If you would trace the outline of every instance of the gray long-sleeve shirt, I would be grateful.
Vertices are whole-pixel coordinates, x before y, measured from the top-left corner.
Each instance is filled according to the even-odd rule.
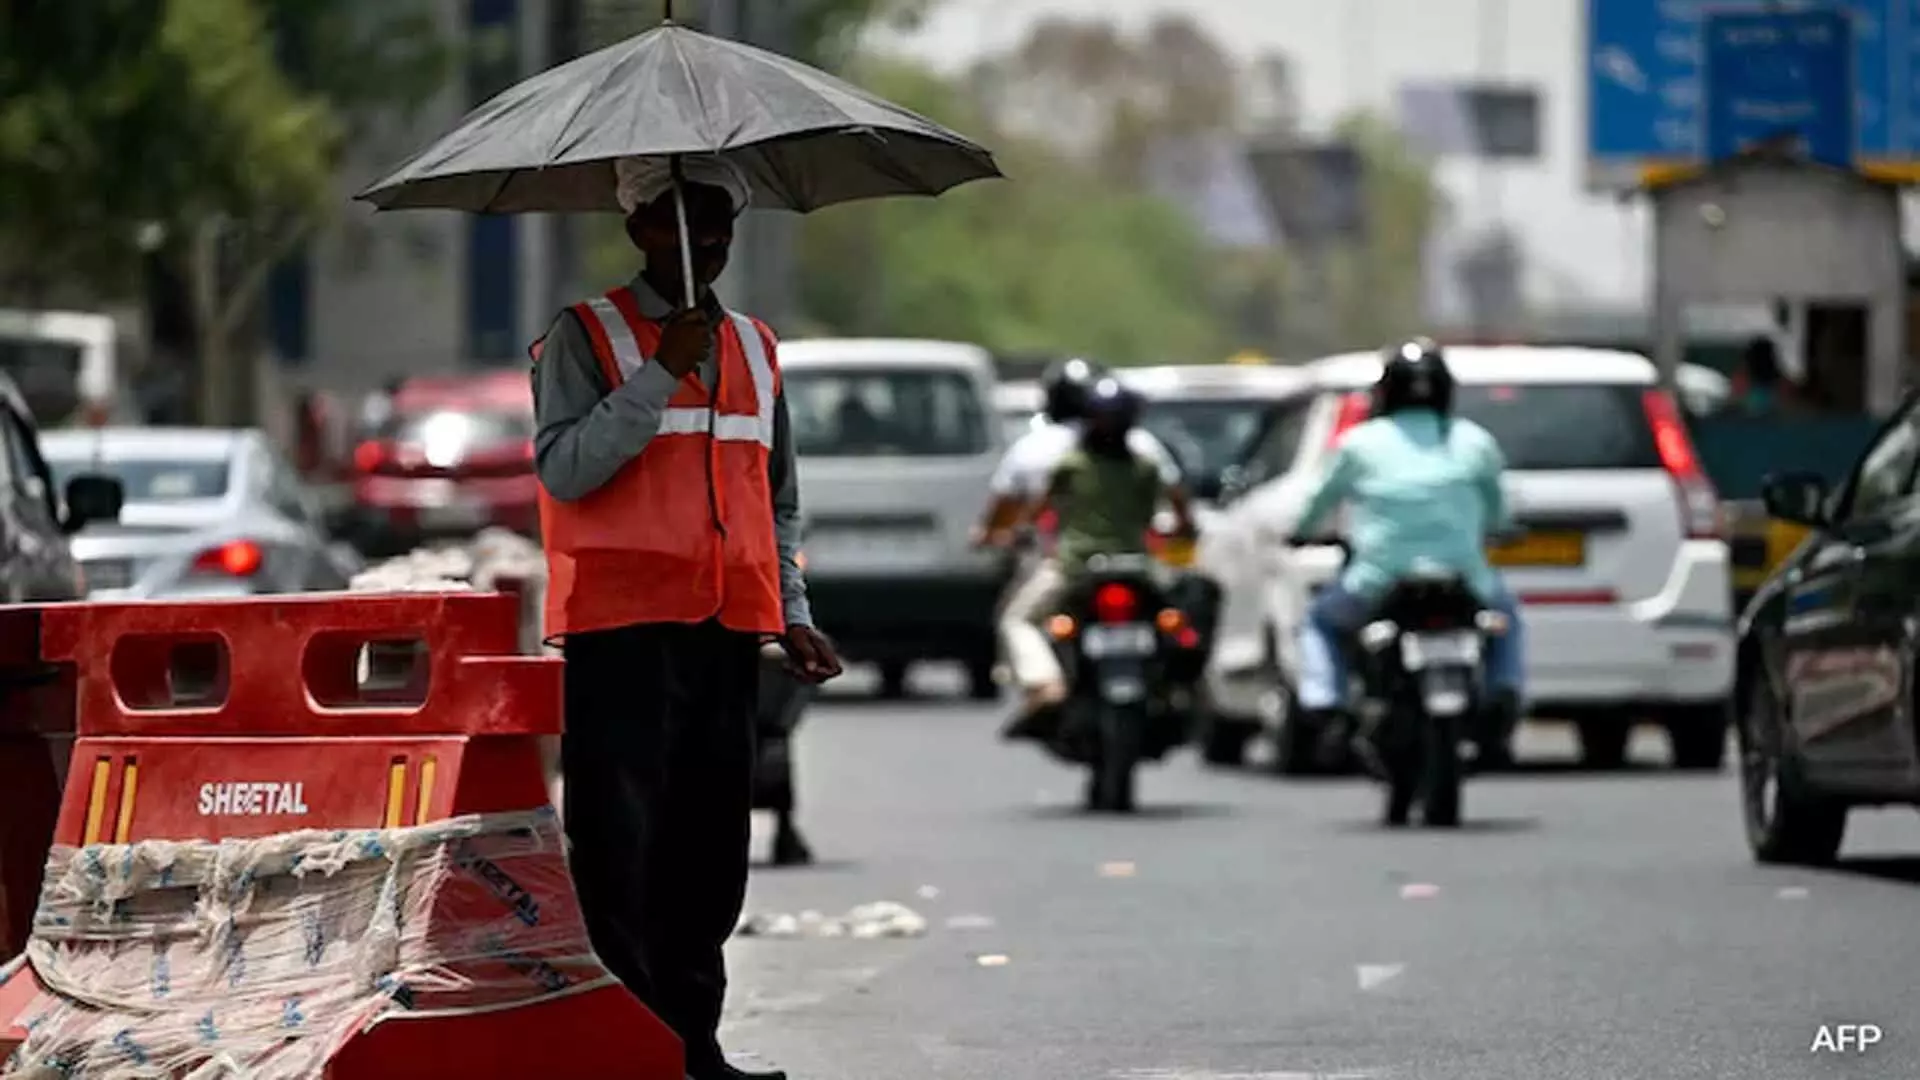
[[[584,326],[570,308],[558,317],[544,340],[532,377],[536,417],[536,473],[551,497],[565,502],[578,501],[609,482],[619,470],[644,450],[659,428],[669,400],[679,380],[661,365],[646,363],[616,389],[608,384]],[[801,522],[795,460],[784,393],[775,398],[773,441],[769,458],[769,483],[780,570],[780,586],[786,626],[813,625],[800,561]],[[638,276],[630,284],[644,317],[664,320],[672,307]],[[711,340],[697,372],[708,387],[716,384],[717,357]],[[709,293],[709,315],[716,329],[724,315]]]

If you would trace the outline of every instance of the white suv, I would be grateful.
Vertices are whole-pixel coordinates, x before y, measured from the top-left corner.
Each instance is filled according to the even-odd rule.
[[[1644,718],[1666,727],[1679,768],[1718,769],[1724,757],[1734,654],[1728,546],[1720,533],[1717,497],[1694,452],[1679,406],[1657,387],[1654,364],[1636,353],[1592,349],[1504,346],[1449,348],[1446,357],[1457,382],[1456,412],[1488,428],[1506,454],[1508,503],[1524,537],[1490,552],[1522,604],[1527,653],[1526,687],[1531,715],[1575,722],[1587,765],[1618,765],[1633,725]],[[1207,684],[1215,719],[1206,749],[1210,761],[1231,762],[1263,727],[1277,740],[1276,765],[1284,772],[1308,772],[1322,764],[1319,733],[1307,731],[1290,705],[1296,631],[1313,591],[1338,574],[1341,555],[1330,547],[1290,550],[1283,545],[1340,434],[1367,416],[1366,392],[1380,372],[1377,355],[1357,352],[1307,364],[1319,387],[1286,422],[1276,423],[1230,486],[1227,503],[1199,544],[1198,562],[1231,592],[1258,592],[1262,601],[1221,629]],[[1683,384],[1699,382],[1700,371],[1686,371]]]

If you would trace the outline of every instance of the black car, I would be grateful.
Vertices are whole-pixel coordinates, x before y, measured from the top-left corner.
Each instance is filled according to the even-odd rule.
[[[86,591],[80,568],[71,552],[67,537],[90,522],[117,518],[124,495],[118,481],[104,476],[78,475],[70,481],[62,501],[47,463],[40,453],[37,431],[24,399],[11,380],[0,374],[0,603],[50,602],[81,599]]]
[[[1763,494],[1769,516],[1810,527],[1807,538],[1759,588],[1740,620],[1736,696],[1747,834],[1756,859],[1767,863],[1822,864],[1835,860],[1853,806],[1920,805],[1920,747],[1917,743],[1916,659],[1920,659],[1920,490],[1915,485],[1920,459],[1920,398],[1911,398],[1875,436],[1837,492],[1811,473],[1768,477]]]

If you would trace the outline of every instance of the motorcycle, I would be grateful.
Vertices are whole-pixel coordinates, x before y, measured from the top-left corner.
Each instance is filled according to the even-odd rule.
[[[1505,616],[1484,606],[1460,576],[1446,572],[1415,572],[1396,582],[1375,606],[1370,618],[1345,643],[1352,673],[1354,714],[1360,728],[1356,746],[1385,788],[1384,821],[1391,826],[1407,825],[1417,802],[1427,827],[1456,827],[1460,823],[1463,779],[1480,752],[1482,716],[1488,709],[1483,660],[1489,638],[1505,633]]]
[[[1193,726],[1200,723],[1202,682],[1214,640],[1214,634],[1223,597],[1219,584],[1196,569],[1196,537],[1179,535],[1167,513],[1160,516],[1148,538],[1148,551],[1166,570],[1165,598],[1170,606],[1184,615],[1184,626],[1168,641],[1167,678],[1178,704]]]
[[[1182,649],[1193,648],[1192,629],[1185,614],[1169,600],[1163,580],[1165,573],[1151,556],[1100,556],[1089,561],[1067,590],[1061,609],[1044,624],[1067,675],[1068,694],[1051,722],[1038,725],[1043,743],[1060,759],[1091,769],[1085,804],[1092,811],[1122,813],[1135,809],[1135,769],[1144,760],[1158,761],[1188,738],[1186,710],[1168,676],[1169,661]]]

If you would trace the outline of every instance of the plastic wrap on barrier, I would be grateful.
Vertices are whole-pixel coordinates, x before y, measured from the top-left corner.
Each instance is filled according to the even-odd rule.
[[[291,832],[252,840],[159,842],[57,849],[50,858],[28,957],[45,990],[23,1015],[28,1038],[1,1072],[22,1076],[319,1078],[332,1052],[366,1026],[406,1015],[491,1011],[582,991],[611,981],[591,951],[570,885],[557,818],[546,808],[525,813],[472,816],[407,829]]]

